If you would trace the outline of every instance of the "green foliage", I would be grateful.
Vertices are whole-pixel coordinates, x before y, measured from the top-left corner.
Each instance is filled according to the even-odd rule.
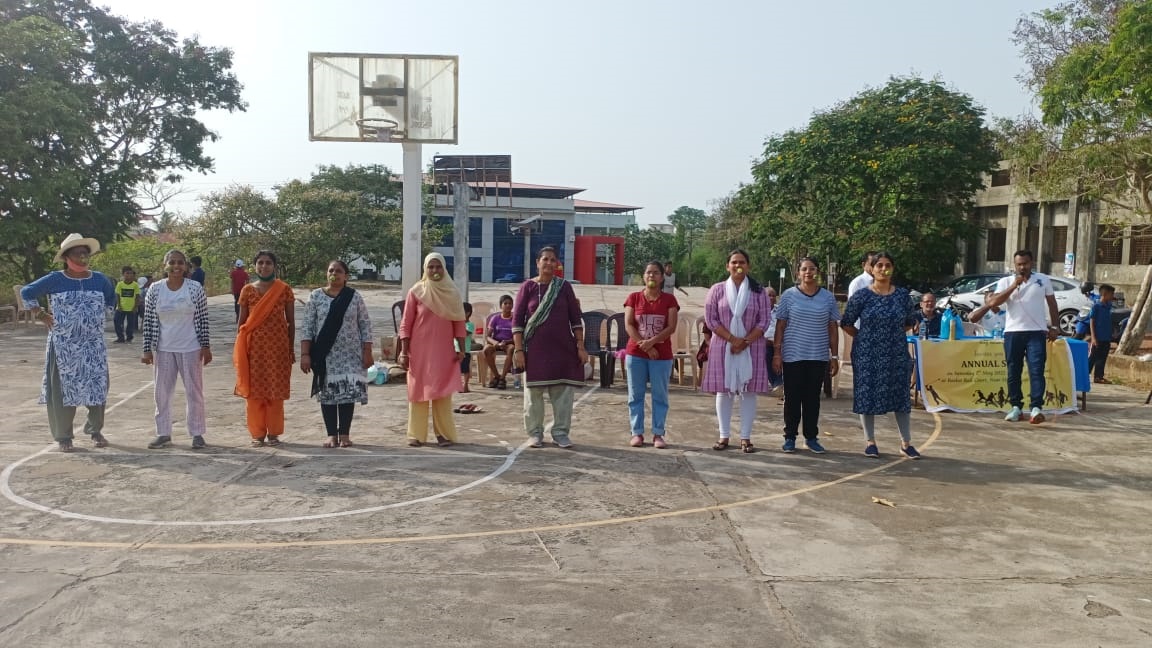
[[[896,256],[901,275],[919,280],[950,273],[957,257],[957,242],[976,233],[970,218],[974,192],[982,187],[983,176],[995,169],[998,159],[990,131],[983,125],[983,111],[969,96],[946,88],[941,81],[910,78],[894,78],[881,88],[867,90],[831,109],[815,114],[806,128],[771,137],[766,143],[763,157],[752,167],[753,183],[740,188],[729,202],[730,218],[750,222],[750,236],[766,245],[772,256],[788,259],[787,268],[802,254],[844,264],[868,249],[886,249]]]
[[[683,285],[691,285],[696,276],[692,274],[690,261],[694,248],[698,243],[708,224],[708,217],[705,211],[687,206],[681,206],[673,214],[669,215],[668,221],[675,227],[671,258],[674,262],[677,269],[678,278]]]
[[[160,276],[163,268],[163,256],[170,250],[181,246],[164,242],[154,237],[148,236],[140,238],[118,241],[103,247],[100,253],[92,257],[92,267],[114,279],[120,277],[122,266],[132,266],[138,276]]]
[[[641,229],[632,223],[626,227],[623,235],[624,241],[624,273],[629,274],[643,274],[644,268],[647,263],[654,260],[663,262],[672,258],[673,235],[652,229]]]
[[[205,47],[195,38],[181,40],[157,22],[134,23],[118,17],[86,0],[10,0],[0,4],[0,112],[0,221],[5,235],[0,238],[0,266],[17,271],[25,280],[44,274],[56,243],[73,230],[109,243],[135,225],[139,207],[136,190],[145,184],[178,182],[181,172],[205,172],[214,166],[202,145],[217,138],[195,115],[204,110],[243,110],[239,83],[231,71],[232,51]]]
[[[1030,85],[1038,91],[1043,119],[1004,120],[999,127],[1004,152],[1013,163],[1018,190],[1046,196],[1076,195],[1112,204],[1145,220],[1152,216],[1152,3],[1145,0],[1071,0],[1050,11],[1037,13],[1021,20],[1014,35],[1031,66]],[[1119,343],[1119,353],[1131,354],[1138,351],[1152,311],[1148,304],[1152,281],[1152,265],[1133,304],[1131,323]]]
[[[275,196],[270,198],[249,186],[236,186],[211,194],[205,200],[200,216],[188,225],[186,237],[189,247],[204,255],[226,260],[239,258],[249,260],[260,249],[274,250],[279,258],[281,275],[290,282],[303,283],[320,281],[328,262],[333,259],[350,260],[359,255],[379,268],[402,259],[402,213],[400,203],[401,187],[386,167],[370,165],[345,167],[321,166],[309,181],[294,180],[276,188]],[[445,235],[432,218],[424,218],[423,247],[428,250]],[[427,214],[430,204],[426,199],[424,207]]]

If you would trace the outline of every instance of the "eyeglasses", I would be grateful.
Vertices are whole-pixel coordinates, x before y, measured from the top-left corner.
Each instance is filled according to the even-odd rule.
[[[71,250],[66,253],[66,256],[77,258],[88,258],[92,255],[90,252],[81,250]]]

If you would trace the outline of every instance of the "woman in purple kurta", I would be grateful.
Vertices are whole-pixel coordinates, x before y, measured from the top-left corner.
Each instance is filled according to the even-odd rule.
[[[771,322],[772,308],[767,293],[748,273],[749,258],[743,250],[735,250],[728,256],[729,279],[711,286],[705,302],[705,321],[713,333],[709,349],[707,366],[701,386],[702,391],[716,394],[719,439],[712,449],[727,450],[730,437],[730,424],[734,401],[739,397],[741,418],[740,443],[743,452],[754,452],[751,432],[756,413],[756,395],[769,392],[764,334]],[[741,317],[733,318],[738,311]]]
[[[544,395],[552,402],[554,420],[551,433],[555,445],[569,449],[572,445],[569,439],[574,387],[584,384],[584,366],[588,359],[584,348],[582,313],[571,284],[554,274],[558,260],[555,248],[545,247],[540,250],[537,260],[538,276],[525,282],[519,289],[513,313],[514,363],[517,368],[525,371],[524,407],[525,427],[532,447],[541,447],[543,443]]]

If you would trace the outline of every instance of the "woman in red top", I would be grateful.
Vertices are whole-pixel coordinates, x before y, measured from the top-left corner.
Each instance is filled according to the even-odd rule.
[[[630,294],[625,303],[625,327],[629,337],[627,345],[625,363],[628,383],[631,435],[630,446],[638,447],[644,446],[644,432],[645,394],[650,383],[652,393],[652,423],[653,447],[667,448],[664,438],[666,417],[668,410],[668,394],[673,358],[671,337],[675,334],[678,318],[679,304],[672,294],[663,292],[664,269],[660,262],[652,261],[646,267],[644,275],[645,290]]]

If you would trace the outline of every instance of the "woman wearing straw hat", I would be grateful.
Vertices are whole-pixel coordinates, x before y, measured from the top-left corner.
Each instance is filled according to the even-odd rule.
[[[431,413],[437,445],[444,448],[456,442],[455,424],[452,416],[451,397],[459,388],[459,367],[463,357],[466,318],[461,297],[446,269],[444,256],[433,252],[425,258],[423,276],[408,292],[399,329],[400,351],[397,357],[400,368],[408,372],[407,383],[409,414],[407,433],[409,447],[419,447],[427,441],[429,409]]]
[[[77,406],[87,407],[87,419],[84,429],[98,449],[109,445],[102,433],[107,396],[109,391],[109,373],[104,333],[105,309],[116,305],[114,286],[104,274],[89,269],[89,258],[101,249],[98,241],[73,233],[64,239],[55,258],[56,262],[64,261],[64,270],[51,272],[21,289],[24,306],[48,326],[45,373],[39,402],[47,405],[51,434],[62,452],[73,451],[73,423]],[[47,296],[49,309],[41,312],[39,298]]]

